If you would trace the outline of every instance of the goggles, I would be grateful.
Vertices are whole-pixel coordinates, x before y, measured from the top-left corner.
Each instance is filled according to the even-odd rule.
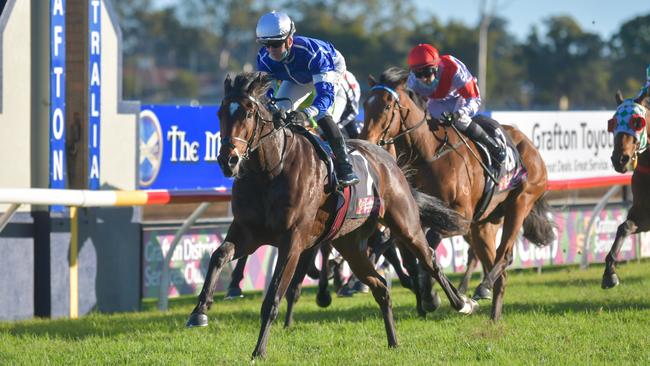
[[[416,78],[427,78],[435,74],[435,68],[433,67],[427,67],[417,71],[413,71],[413,75],[414,74]]]
[[[285,42],[285,40],[258,40],[258,43],[268,48],[278,48],[282,46]]]

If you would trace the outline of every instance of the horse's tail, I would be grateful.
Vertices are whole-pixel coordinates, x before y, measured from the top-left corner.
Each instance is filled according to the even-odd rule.
[[[536,245],[540,247],[546,246],[552,243],[556,237],[554,230],[557,226],[549,217],[549,213],[551,210],[544,195],[536,201],[534,206],[529,214],[525,219],[523,223],[524,237]]]
[[[411,188],[411,192],[418,206],[421,221],[424,227],[428,227],[436,232],[442,237],[447,237],[466,233],[468,229],[470,222],[457,212],[449,207],[441,200],[437,198],[418,191],[414,188]]]

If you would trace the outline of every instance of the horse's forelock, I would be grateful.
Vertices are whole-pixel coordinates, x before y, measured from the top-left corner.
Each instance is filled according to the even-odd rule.
[[[232,95],[251,95],[257,98],[263,96],[271,85],[271,79],[266,73],[252,72],[244,72],[237,75],[232,84],[232,87],[229,94]]]
[[[408,71],[398,67],[391,67],[386,70],[380,75],[379,83],[390,87],[395,88],[406,83],[409,74]]]

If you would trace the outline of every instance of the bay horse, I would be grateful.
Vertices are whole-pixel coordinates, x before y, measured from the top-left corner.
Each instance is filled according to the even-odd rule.
[[[617,255],[626,237],[631,234],[643,232],[650,230],[650,182],[650,154],[647,144],[649,130],[650,110],[649,92],[646,88],[640,95],[633,99],[624,100],[620,92],[616,93],[617,110],[613,118],[608,121],[608,130],[614,134],[614,147],[611,157],[611,161],[615,170],[620,173],[625,173],[633,169],[631,184],[633,196],[633,201],[627,215],[626,221],[619,225],[614,242],[607,256],[601,287],[605,289],[613,288],[619,284],[619,279],[615,269]]]
[[[327,190],[327,168],[306,136],[287,125],[277,124],[264,99],[272,79],[265,73],[240,73],[233,81],[228,76],[224,83],[224,96],[218,113],[222,143],[217,160],[225,176],[234,177],[231,200],[233,219],[222,245],[213,252],[198,301],[187,322],[188,327],[207,326],[208,318],[206,314],[212,304],[218,276],[226,263],[252,253],[262,245],[269,244],[279,248],[273,275],[261,307],[261,327],[252,358],[263,357],[266,353],[271,324],[278,315],[280,302],[295,274],[296,278],[304,277],[305,273],[295,273],[300,258],[315,250],[336,213],[338,190]],[[466,315],[474,311],[477,303],[459,294],[436,263],[434,251],[428,246],[420,221],[442,234],[466,230],[466,220],[435,198],[413,191],[393,157],[378,146],[361,140],[350,140],[348,145],[359,152],[377,176],[378,193],[382,206],[377,213],[361,219],[346,220],[336,235],[332,237],[332,244],[348,262],[352,270],[362,282],[368,285],[382,312],[389,348],[397,345],[390,293],[385,281],[375,270],[360,242],[368,237],[380,222],[390,229],[403,253],[410,250],[424,269],[440,283],[454,309]],[[306,272],[309,266],[302,266],[301,270]]]
[[[378,84],[371,75],[368,80],[372,88],[364,104],[364,127],[360,137],[372,143],[394,147],[397,153],[406,157],[415,171],[414,182],[417,189],[439,198],[464,217],[472,222],[467,238],[474,253],[488,272],[475,292],[474,298],[487,298],[493,288],[491,318],[496,321],[501,315],[506,283],[506,268],[512,260],[512,250],[519,231],[523,226],[525,238],[541,246],[550,244],[554,239],[553,225],[547,215],[549,208],[544,198],[547,182],[547,171],[541,156],[533,144],[521,131],[509,126],[502,126],[521,156],[528,173],[527,179],[514,189],[495,194],[480,217],[475,217],[477,206],[483,194],[486,180],[486,174],[477,158],[479,151],[474,142],[464,143],[459,134],[437,123],[428,123],[421,101],[416,98],[412,99],[406,87],[408,71],[395,67],[383,71]],[[503,225],[501,241],[497,251],[496,240],[497,230]],[[430,237],[429,245],[438,246],[440,238]]]

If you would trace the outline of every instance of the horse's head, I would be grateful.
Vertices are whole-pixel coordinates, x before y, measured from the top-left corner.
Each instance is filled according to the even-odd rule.
[[[371,90],[368,97],[364,102],[364,126],[360,138],[376,144],[384,145],[388,141],[399,133],[404,116],[407,112],[400,102],[400,101],[407,97],[405,86],[408,75],[408,71],[395,67],[391,67],[382,73],[378,82],[371,76],[369,76],[369,83]]]
[[[638,154],[644,151],[647,147],[648,129],[647,122],[650,117],[650,109],[647,101],[648,91],[646,90],[643,94],[634,99],[623,99],[619,91],[616,95],[617,107],[614,117],[608,121],[608,131],[614,133],[614,147],[611,158],[612,163],[616,171],[620,173],[624,173],[635,168]]]
[[[218,113],[220,124],[221,146],[217,160],[225,176],[229,177],[238,175],[240,164],[247,159],[249,154],[259,141],[262,125],[270,122],[266,117],[269,113],[260,100],[270,85],[270,78],[264,73],[240,73],[233,82],[228,75],[225,80],[224,87],[225,95]]]

